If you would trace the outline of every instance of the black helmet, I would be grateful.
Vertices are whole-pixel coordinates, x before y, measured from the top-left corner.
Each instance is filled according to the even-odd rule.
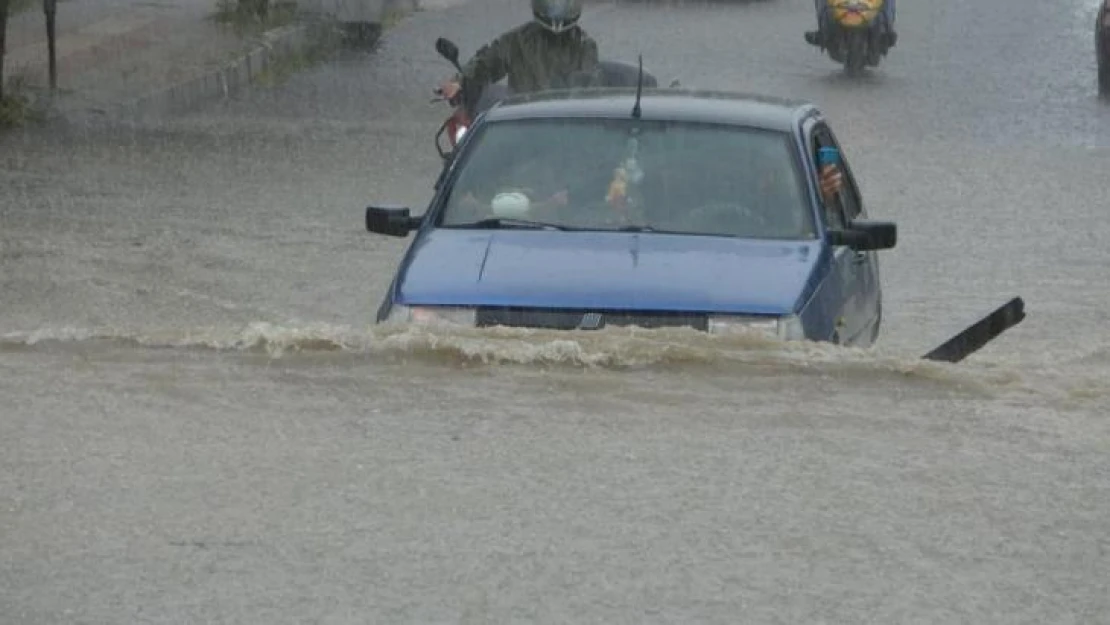
[[[582,8],[582,0],[532,0],[532,8],[535,19],[551,32],[560,33],[572,28],[577,22],[581,14]]]

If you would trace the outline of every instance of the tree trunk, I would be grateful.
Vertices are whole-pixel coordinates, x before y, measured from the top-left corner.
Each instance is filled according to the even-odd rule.
[[[0,100],[4,99],[4,88],[5,80],[3,68],[4,68],[4,62],[6,42],[6,31],[8,15],[9,0],[0,0]]]

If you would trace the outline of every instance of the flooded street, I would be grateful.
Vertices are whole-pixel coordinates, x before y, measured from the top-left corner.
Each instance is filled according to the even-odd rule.
[[[409,241],[366,234],[362,210],[370,203],[401,203],[423,212],[439,165],[432,135],[449,110],[429,92],[452,69],[432,49],[436,36],[448,36],[467,58],[483,42],[528,17],[527,8],[501,0],[478,1],[416,14],[390,32],[381,50],[320,67],[280,86],[168,123],[73,125],[0,138],[0,614],[4,623],[703,623],[1100,623],[1110,614],[1110,357],[1106,176],[1110,168],[1110,104],[1096,99],[1090,0],[900,3],[900,43],[871,75],[853,82],[801,37],[814,23],[810,0],[685,5],[591,4],[582,21],[607,58],[643,63],[665,83],[802,97],[815,101],[832,120],[872,217],[898,221],[899,246],[881,255],[884,323],[878,347],[865,351],[814,345],[771,345],[681,331],[573,333],[375,328],[373,316]],[[962,364],[927,363],[920,356],[1015,295],[1025,298],[1027,319]]]

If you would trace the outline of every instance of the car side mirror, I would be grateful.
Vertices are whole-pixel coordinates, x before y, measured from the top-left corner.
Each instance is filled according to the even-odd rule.
[[[413,230],[419,228],[423,221],[422,217],[410,217],[410,209],[403,207],[377,207],[371,206],[366,209],[365,219],[367,231],[388,236],[405,237]]]
[[[837,246],[846,246],[856,251],[870,251],[890,249],[896,247],[897,235],[897,228],[895,223],[869,220],[854,220],[843,230],[829,230],[827,238],[829,244]]]

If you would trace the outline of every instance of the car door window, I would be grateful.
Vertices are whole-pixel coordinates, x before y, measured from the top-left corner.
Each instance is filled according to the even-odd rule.
[[[856,219],[861,214],[862,206],[858,191],[850,174],[847,170],[843,170],[844,182],[844,186],[840,194],[846,215],[849,220]]]
[[[844,184],[839,195],[844,214],[849,221],[858,218],[863,211],[862,199],[843,149],[830,129],[824,128],[826,135],[826,140],[839,151],[842,165],[841,170]]]
[[[824,203],[826,221],[830,229],[844,229],[847,224],[845,208],[844,194],[842,190],[831,202]],[[819,149],[823,147],[838,147],[832,139],[826,127],[822,124],[814,130],[811,149],[815,160]]]

